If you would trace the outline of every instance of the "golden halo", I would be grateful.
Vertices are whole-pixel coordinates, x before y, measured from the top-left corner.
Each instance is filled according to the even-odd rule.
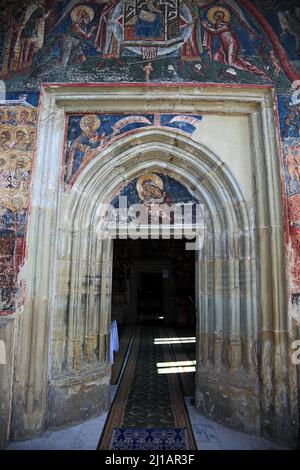
[[[94,12],[92,8],[88,6],[84,5],[79,5],[72,10],[71,15],[72,21],[74,22],[78,20],[80,12],[84,12],[83,11],[89,16],[90,22],[93,20],[94,16]]]
[[[214,18],[215,13],[218,11],[223,12],[224,14],[224,20],[222,20],[226,23],[229,23],[231,18],[230,12],[225,8],[220,6],[217,6],[210,8],[207,14],[207,17],[210,23],[214,24],[213,25],[217,22],[216,21]]]
[[[32,162],[31,163],[31,158],[23,154],[21,155],[17,155],[17,159],[16,166],[18,162],[18,161],[22,160],[24,163],[24,171],[29,171],[31,170],[31,166]]]
[[[16,126],[15,129],[15,135],[19,132],[21,131],[22,132],[25,134],[26,138],[28,138],[29,134],[28,128],[24,126]]]
[[[89,114],[84,116],[83,116],[80,121],[80,127],[83,131],[87,130],[91,128],[95,130],[97,130],[100,126],[101,122],[97,115],[93,114]]]
[[[36,108],[32,108],[31,110],[30,108],[30,117],[31,125],[35,126],[36,125],[37,117],[37,110]],[[35,121],[33,121],[33,115],[35,115]]]
[[[0,157],[0,171],[4,171],[10,168],[9,156],[8,155],[1,154]]]
[[[16,112],[17,120],[17,124],[20,120],[20,117],[22,112],[26,111],[27,115],[27,119],[28,123],[29,123],[31,115],[30,109],[23,107],[21,108],[17,108]]]
[[[16,135],[16,127],[15,127],[11,125],[7,125],[5,126],[1,126],[0,130],[0,134],[1,134],[5,132],[11,133],[10,134],[11,137],[7,144],[10,145],[15,143]]]
[[[22,144],[28,144],[29,142],[29,133],[27,128],[23,126],[18,126],[20,127],[15,127],[15,136],[13,144],[14,144],[13,146],[18,144],[17,138],[17,134],[18,132],[22,132],[24,135],[24,139],[22,142]],[[18,150],[22,152],[27,151],[25,150],[21,150],[17,148],[12,148],[12,150],[16,151]]]
[[[136,186],[138,193],[140,198],[143,199],[143,184],[145,180],[148,180],[153,181],[153,182],[162,192],[164,185],[162,180],[157,174],[151,173],[143,175],[142,176],[138,178]]]
[[[28,206],[28,199],[26,195],[22,193],[18,192],[20,193],[13,193],[11,196],[11,202],[10,207],[13,212],[17,211],[18,209],[15,205],[15,201],[16,199],[20,199],[22,203],[22,205],[21,209],[26,209]],[[20,208],[19,209],[20,211]]]
[[[16,121],[17,119],[17,108],[15,107],[6,107],[4,111],[5,113],[5,120],[8,121],[8,113],[11,112],[15,114]]]
[[[16,164],[18,160],[19,155],[19,151],[12,149],[9,154],[8,156],[9,160],[9,167],[10,169],[14,169],[16,168]]]

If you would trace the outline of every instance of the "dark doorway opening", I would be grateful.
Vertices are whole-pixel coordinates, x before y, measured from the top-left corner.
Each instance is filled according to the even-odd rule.
[[[159,321],[168,326],[194,328],[196,320],[195,303],[195,252],[186,249],[186,240],[182,239],[133,240],[129,239],[123,240],[117,239],[114,243],[113,278],[112,291],[112,317],[120,325]]]
[[[133,240],[129,239],[124,240],[118,239],[114,243],[114,249],[112,287],[112,320],[117,322],[120,346],[118,351],[115,355],[112,370],[112,384],[116,384],[119,378],[132,336],[137,326],[142,329],[149,328],[155,328],[155,340],[158,345],[164,344],[169,347],[175,366],[188,363],[194,370],[196,334],[195,336],[196,319],[195,298],[195,252],[186,250],[186,240],[182,239]],[[186,369],[182,375],[184,390],[184,395],[194,395],[194,373],[185,373]]]
[[[195,394],[196,348],[195,275],[195,252],[186,250],[186,240],[169,239],[145,240],[118,239],[114,243],[114,249],[112,285],[112,321],[117,321],[120,347],[114,358],[111,381],[113,393],[113,401],[101,445],[105,446],[118,431],[133,429],[143,432],[147,429],[175,429],[182,428],[187,431],[191,443],[193,439],[186,404]]]
[[[152,321],[156,319],[162,319],[164,311],[163,298],[163,280],[161,272],[140,272],[138,277],[137,294],[137,305],[138,319],[139,321],[146,320]]]

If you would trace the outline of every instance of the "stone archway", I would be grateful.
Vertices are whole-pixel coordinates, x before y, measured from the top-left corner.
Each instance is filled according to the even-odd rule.
[[[225,116],[233,112],[248,115],[251,127],[253,176],[256,185],[251,204],[245,201],[241,187],[222,160],[206,147],[170,130],[158,129],[140,130],[114,143],[86,166],[69,192],[63,192],[60,179],[60,153],[63,146],[63,125],[65,112],[104,109],[116,92],[116,101],[108,106],[124,109],[138,108],[156,109],[164,89],[134,90],[115,90],[81,88],[79,93],[70,87],[44,89],[40,118],[32,207],[28,234],[27,289],[24,310],[19,319],[19,340],[16,355],[16,375],[18,382],[15,387],[11,434],[15,437],[42,431],[47,425],[54,426],[81,420],[107,409],[110,372],[108,361],[108,337],[110,317],[112,241],[99,241],[94,230],[97,204],[110,200],[125,184],[148,170],[165,173],[180,180],[206,206],[209,216],[204,251],[197,261],[197,300],[198,307],[196,405],[212,417],[235,427],[256,433],[265,432],[279,436],[282,429],[291,429],[288,385],[286,381],[287,361],[287,330],[279,170],[277,156],[271,93],[268,89],[215,90],[213,97],[208,88],[188,89],[169,93],[168,102],[187,110],[192,106],[202,111],[219,112],[218,96]],[[275,405],[278,409],[277,416],[272,412]]]
[[[50,384],[50,408],[49,422],[54,426],[62,423],[79,411],[78,419],[83,418],[81,407],[87,410],[90,403],[101,405],[99,401],[88,395],[83,406],[82,386],[92,388],[88,375],[81,376],[80,371],[89,364],[99,377],[99,367],[107,361],[107,350],[110,319],[112,241],[97,241],[97,233],[92,230],[96,225],[96,210],[99,204],[107,202],[125,185],[145,172],[164,172],[182,182],[207,208],[208,216],[204,252],[198,252],[196,301],[199,314],[198,323],[198,383],[197,404],[209,412],[212,399],[204,400],[215,388],[209,381],[209,370],[219,371],[218,390],[221,386],[226,388],[228,404],[234,416],[230,424],[259,432],[259,395],[254,344],[257,340],[257,299],[259,295],[256,276],[257,253],[255,235],[255,220],[251,218],[239,187],[234,178],[220,160],[206,149],[190,143],[186,137],[176,135],[173,131],[151,130],[138,131],[130,138],[121,139],[116,146],[87,167],[79,177],[61,209],[59,226],[65,238],[67,256],[57,260],[58,282],[69,286],[67,291],[57,286],[55,290],[63,297],[64,308],[57,307],[53,327],[53,369],[54,379]],[[228,411],[219,410],[217,405],[214,413],[219,413],[219,418],[228,417]],[[94,394],[108,395],[97,382]],[[72,384],[67,384],[67,375],[72,374]],[[73,403],[77,396],[73,389],[78,388],[78,403]],[[245,411],[239,401],[249,403]],[[105,369],[103,373],[103,381],[110,373]],[[68,393],[72,394],[72,402],[68,398]],[[66,376],[65,381],[61,379],[61,374]],[[97,278],[102,280],[97,287]],[[84,380],[80,384],[79,376]],[[118,170],[111,170],[111,165]]]

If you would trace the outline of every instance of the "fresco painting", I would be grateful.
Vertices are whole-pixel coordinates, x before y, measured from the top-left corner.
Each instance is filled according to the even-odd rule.
[[[291,281],[289,285],[289,290],[293,301],[300,299],[300,117],[300,107],[299,92],[296,89],[292,94],[279,96],[278,102],[279,104],[279,112],[281,127],[283,167],[284,169],[288,217],[288,232],[286,237],[288,248],[288,255],[291,272]]]
[[[166,2],[162,0],[41,0],[21,1],[13,0],[0,11],[1,32],[0,53],[0,77],[5,83],[8,102],[15,103],[22,92],[28,105],[3,105],[0,110],[1,134],[0,138],[1,158],[1,237],[14,234],[14,253],[21,250],[19,240],[23,238],[28,200],[27,177],[20,173],[30,173],[30,158],[37,112],[28,111],[28,106],[37,107],[41,82],[87,83],[131,82],[138,83],[211,83],[273,85],[278,94],[286,193],[289,211],[290,235],[293,239],[293,253],[299,252],[294,234],[298,223],[298,199],[300,195],[299,102],[291,98],[290,89],[292,82],[299,90],[300,70],[300,10],[298,0],[170,0]],[[71,115],[68,119],[66,154],[64,168],[64,189],[70,188],[78,175],[91,158],[101,158],[101,152],[124,134],[152,126],[166,126],[192,135],[203,116],[166,114],[155,115],[145,114],[127,115],[96,114],[84,116]]]
[[[284,48],[292,61],[299,61],[300,55],[300,6],[298,0],[254,0],[253,2],[266,18],[271,26],[277,34]]]
[[[254,7],[250,1],[226,0],[222,1],[208,0],[181,1],[177,0],[113,0],[107,1],[95,0],[85,1],[67,0],[61,1],[33,0],[29,2],[11,2],[11,7],[2,13],[2,40],[0,48],[0,75],[5,81],[8,90],[37,90],[43,81],[93,82],[126,81],[174,81],[208,81],[221,82],[225,80],[240,83],[274,83],[279,86],[285,86],[299,67],[299,7],[293,6],[286,10],[279,7],[272,33],[259,22],[261,12],[271,12],[271,2],[257,2],[256,15],[250,13]],[[289,57],[285,57],[277,51],[281,41],[288,44]]]
[[[23,100],[10,100],[0,107],[0,218],[0,313],[5,314],[12,313],[16,307],[15,299],[18,292],[17,283],[17,276],[25,255],[25,228],[29,203],[30,179],[37,114],[36,108]]]
[[[164,205],[171,207],[181,207],[186,204],[192,206],[192,221],[195,222],[197,200],[187,189],[183,184],[167,175],[158,173],[145,173],[132,181],[120,190],[119,194],[115,196],[111,202],[112,206],[119,210],[117,220],[122,221],[122,208],[120,208],[120,197],[127,197],[127,209],[137,204],[141,204],[147,209],[147,220],[143,221],[143,216],[139,215],[139,222],[151,223],[151,217],[154,217],[155,222],[173,225],[176,221],[173,211],[166,211]],[[125,221],[129,223],[136,219],[137,215],[126,211],[125,217]]]
[[[299,373],[294,366],[299,363],[300,267],[300,0],[0,0],[0,335],[9,359],[0,372],[0,423],[0,447],[6,447],[9,439],[21,441],[29,436],[101,415],[109,406],[111,376],[108,362],[109,322],[123,316],[126,295],[115,296],[119,264],[123,284],[130,286],[139,278],[132,276],[131,267],[142,269],[144,263],[167,292],[166,298],[173,311],[180,307],[179,322],[160,307],[158,328],[184,326],[183,316],[191,315],[193,326],[201,305],[196,342],[197,367],[194,397],[196,409],[225,426],[272,440],[257,447],[274,448],[275,443],[294,447],[299,440]],[[101,241],[99,211],[110,201],[123,221],[138,225],[140,204],[148,208],[146,223],[176,224],[176,208],[186,205],[192,206],[192,228],[204,206],[205,243],[203,253],[189,252],[189,260],[196,260],[196,278],[185,275],[195,271],[191,262],[188,269],[175,238],[162,249],[164,257],[170,249],[168,268],[158,274],[153,252],[161,241],[136,250],[129,242],[121,245],[127,256],[111,270],[108,262],[118,245]],[[128,303],[128,324],[120,322],[122,334],[128,335],[135,318],[132,303]],[[138,352],[142,321],[129,347]],[[174,414],[174,420],[189,428],[183,405],[181,415]],[[173,376],[163,375],[176,395],[174,403],[179,403]],[[110,184],[96,171],[104,161]],[[189,309],[181,296],[182,291],[194,303]],[[143,146],[130,154],[131,144]],[[127,197],[126,212],[123,208],[121,197]],[[134,357],[129,374],[138,363]],[[97,447],[104,449],[105,437]]]
[[[68,120],[67,139],[65,165],[65,174],[64,179],[66,186],[73,182],[87,162],[96,155],[101,159],[101,150],[105,149],[125,133],[132,132],[138,129],[153,126],[159,127],[166,126],[188,134],[192,135],[202,120],[202,116],[197,114],[178,115],[172,114],[138,114],[134,115],[112,114],[88,114],[84,115],[69,115]]]

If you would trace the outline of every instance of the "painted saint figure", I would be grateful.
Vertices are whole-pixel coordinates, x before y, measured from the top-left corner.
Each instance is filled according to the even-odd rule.
[[[191,34],[188,40],[184,42],[180,49],[180,55],[181,63],[180,65],[182,66],[184,62],[189,62],[198,61],[198,62],[201,60],[200,55],[200,50],[197,37],[197,28],[196,24],[197,20],[195,18]]]
[[[52,10],[46,12],[45,5],[45,0],[34,0],[26,4],[22,15],[16,15],[13,7],[9,8],[5,16],[6,32],[1,75],[4,76],[10,72],[18,71],[22,71],[31,66],[35,54],[43,47],[44,41],[46,22]]]
[[[209,25],[208,21],[202,21],[202,24],[205,30],[203,42],[204,47],[210,56],[210,60],[214,60],[230,66],[259,76],[269,81],[271,81],[267,74],[246,60],[240,57],[240,43],[237,35],[230,23],[231,16],[228,10],[222,7],[217,6],[209,9],[207,16],[209,21],[213,26]],[[214,40],[217,36],[220,40],[220,46],[215,53],[213,52]]]
[[[73,176],[77,171],[82,163],[89,155],[92,151],[98,147],[102,143],[104,138],[103,134],[100,136],[97,131],[99,128],[101,123],[99,118],[95,115],[91,114],[83,117],[80,122],[80,127],[82,131],[80,135],[73,143],[70,149],[69,155],[66,167],[66,182],[70,182]]]
[[[286,100],[285,104],[288,110],[288,112],[284,119],[284,123],[285,127],[284,126],[283,136],[284,138],[289,137],[295,137],[299,135],[300,125],[300,105],[294,105],[287,100]]]
[[[15,150],[27,151],[28,149],[28,143],[26,140],[26,134],[22,129],[21,131],[20,129],[16,131],[16,141],[13,146],[12,148]]]
[[[139,177],[136,185],[138,194],[141,202],[147,208],[148,212],[148,222],[151,223],[151,217],[162,223],[162,221],[172,223],[174,223],[174,214],[167,214],[164,210],[164,204],[171,206],[172,202],[170,195],[164,191],[164,184],[162,180],[158,174],[152,173],[154,174],[147,174]]]
[[[142,4],[141,9],[137,17],[135,28],[135,34],[137,38],[160,38],[162,34],[163,26],[163,12],[159,6],[158,2],[154,0],[145,0]]]
[[[94,17],[94,10],[90,7],[86,5],[81,5],[74,8],[71,12],[72,23],[68,30],[64,33],[57,33],[45,49],[49,52],[56,46],[59,45],[58,57],[54,59],[50,56],[50,60],[43,62],[42,59],[34,73],[39,73],[41,77],[49,72],[48,68],[52,72],[58,70],[65,70],[70,62],[78,60],[81,64],[86,62],[86,57],[84,48],[84,44],[92,39],[96,26],[90,28],[89,25]]]
[[[295,179],[298,185],[299,183],[298,173],[297,171],[295,163],[296,163],[295,160],[293,152],[293,148],[292,146],[288,146],[286,150],[285,161],[287,170],[289,177],[289,191],[290,193],[294,193],[294,181]]]
[[[26,69],[32,65],[32,60],[36,52],[42,47],[44,40],[44,36],[45,22],[51,12],[51,10],[46,13],[45,8],[45,1],[40,0],[35,2],[27,8],[24,18],[19,31],[20,50],[18,70]],[[16,44],[18,45],[18,39]]]
[[[91,7],[83,6],[79,6],[72,11],[71,16],[73,21],[70,30],[69,38],[71,47],[76,48],[78,53],[79,59],[82,63],[86,61],[86,57],[82,48],[81,47],[81,43],[83,39],[87,41],[91,39],[96,27],[92,27],[90,31],[88,31],[87,26],[92,20],[94,16],[94,12]]]
[[[279,62],[275,54],[274,50],[270,50],[269,54],[274,70],[275,76],[278,78],[281,72],[281,66],[280,68]]]
[[[278,19],[282,29],[281,37],[289,33],[295,37],[296,45],[296,50],[299,50],[300,46],[300,8],[295,6],[295,7],[291,6],[289,9],[281,10],[277,13]]]
[[[1,132],[0,137],[0,149],[4,150],[8,150],[11,148],[10,145],[11,140],[12,136],[11,132],[7,130],[5,130]]]
[[[13,125],[11,126],[15,126],[17,125],[16,112],[14,109],[8,109],[7,111],[7,115],[6,124]]]
[[[101,59],[97,67],[102,67],[105,63],[102,59],[116,59],[119,64],[120,50],[120,44],[114,35],[113,30],[113,22],[112,15],[117,2],[116,0],[111,0],[105,5],[103,9],[99,20],[99,24],[96,36],[95,43],[96,50],[100,52]]]
[[[295,157],[295,163],[297,175],[298,191],[300,190],[300,144],[297,144],[295,148],[296,152]]]
[[[5,118],[5,114],[4,111],[0,110],[0,125],[1,125],[5,124],[6,120]]]
[[[18,125],[22,125],[21,126],[29,124],[29,111],[25,109],[22,109],[19,114],[18,123]]]
[[[8,187],[12,189],[17,190],[25,196],[27,191],[29,187],[29,179],[30,175],[28,170],[28,166],[30,169],[31,162],[29,158],[25,156],[18,156],[14,154],[10,154],[10,164],[8,182],[9,186]],[[13,193],[11,196],[13,197]]]
[[[32,151],[34,147],[35,138],[36,134],[36,131],[35,130],[31,130],[29,133],[29,140],[27,148],[28,151]]]

